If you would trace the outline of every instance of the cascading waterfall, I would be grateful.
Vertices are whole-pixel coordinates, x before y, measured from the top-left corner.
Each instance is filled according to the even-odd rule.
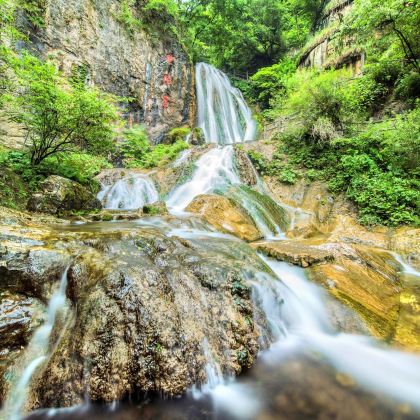
[[[46,322],[37,329],[29,344],[25,355],[25,359],[23,362],[27,363],[26,367],[17,379],[13,384],[3,411],[9,420],[19,420],[22,415],[22,411],[27,395],[29,384],[38,367],[47,359],[50,342],[50,338],[57,318],[57,314],[65,309],[67,284],[68,280],[68,267],[62,275],[58,289],[52,296],[48,305]]]
[[[232,86],[228,78],[224,73],[210,65],[205,63],[199,63],[196,67],[197,100],[198,114],[198,125],[203,131],[207,143],[226,144],[240,143],[246,141],[251,141],[255,140],[256,132],[256,123],[252,116],[252,113],[245,101],[241,92]]]
[[[209,193],[218,188],[222,188],[228,185],[239,184],[240,180],[235,170],[233,159],[233,151],[232,147],[225,147],[221,148],[214,148],[202,156],[196,163],[197,168],[191,180],[175,189],[170,195],[167,201],[168,208],[173,212],[182,212],[195,197],[201,194]]]
[[[144,205],[153,203],[159,200],[159,195],[155,185],[151,179],[145,175],[139,174],[135,174],[119,180],[115,184],[108,186],[103,186],[102,190],[98,194],[97,198],[104,203],[104,208],[111,210],[136,210],[143,207]]]

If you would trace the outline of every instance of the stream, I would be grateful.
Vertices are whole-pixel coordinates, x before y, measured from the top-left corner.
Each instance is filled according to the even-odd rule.
[[[243,271],[243,275],[252,292],[252,302],[264,313],[265,322],[256,321],[263,350],[253,367],[237,378],[223,372],[206,341],[202,343],[206,361],[206,382],[192,387],[183,398],[166,400],[157,395],[134,395],[125,401],[108,404],[93,404],[87,401],[84,405],[72,408],[40,410],[28,415],[29,419],[51,418],[56,419],[254,419],[351,418],[360,419],[417,418],[420,414],[420,356],[392,349],[368,336],[361,320],[349,309],[336,302],[322,288],[308,281],[304,269],[257,254],[248,244],[228,234],[219,233],[198,217],[185,213],[185,209],[199,194],[224,193],[234,186],[242,204],[266,238],[282,240],[284,235],[275,218],[260,203],[257,196],[242,188],[234,160],[233,144],[255,140],[256,124],[240,92],[231,85],[226,75],[207,64],[199,63],[196,70],[198,124],[203,130],[207,142],[217,144],[197,160],[195,170],[190,179],[172,190],[165,199],[172,218],[150,217],[128,222],[101,222],[70,226],[73,231],[90,231],[144,229],[158,231],[167,236],[187,239],[208,253],[224,253],[235,259],[249,258],[249,269]],[[21,419],[26,392],[33,373],[48,355],[48,344],[57,313],[65,305],[66,271],[60,285],[49,304],[48,320],[35,334],[26,352],[28,364],[9,396],[9,419]],[[100,192],[99,197],[108,209],[136,210],[144,204],[157,201],[159,194],[151,179],[144,175],[120,180]],[[419,273],[398,256],[394,256],[403,268],[402,275],[420,282]],[[336,319],[356,325],[354,334],[343,332],[337,325]],[[260,195],[267,191],[260,181],[257,188]],[[256,264],[247,256],[252,253],[260,263]],[[262,271],[258,264],[264,265],[266,270]]]

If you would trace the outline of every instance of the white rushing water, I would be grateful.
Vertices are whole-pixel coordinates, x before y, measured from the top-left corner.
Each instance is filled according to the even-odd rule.
[[[148,176],[140,174],[135,174],[119,180],[112,185],[103,187],[96,198],[103,202],[104,208],[111,210],[136,210],[141,208],[146,204],[151,204],[159,200],[159,194],[153,181]]]
[[[209,64],[203,63],[199,63],[196,67],[197,102],[198,114],[198,126],[203,130],[205,138],[208,143],[229,144],[255,140],[256,132],[256,122],[252,117],[252,113],[245,101],[241,92],[232,86],[227,76],[222,72]]]
[[[234,166],[233,155],[233,148],[230,146],[220,148],[215,148],[204,154],[196,163],[196,169],[191,180],[177,187],[170,195],[167,201],[168,208],[174,213],[181,212],[187,207],[196,196],[209,193],[219,188],[223,188],[232,184],[239,184],[240,180]]]
[[[67,282],[67,278],[68,267],[62,275],[60,284],[57,290],[52,296],[48,305],[46,322],[36,330],[28,345],[22,363],[27,363],[23,371],[12,385],[10,392],[3,411],[6,418],[10,420],[20,420],[24,404],[26,400],[29,385],[32,378],[37,369],[47,358],[50,343],[50,339],[58,313],[65,309]]]
[[[281,352],[292,343],[323,355],[335,368],[355,379],[359,385],[370,391],[383,394],[409,404],[420,410],[420,357],[384,347],[370,337],[337,332],[330,322],[326,307],[327,296],[322,289],[314,285],[307,280],[303,269],[267,258],[261,257],[277,276],[277,282],[270,281],[269,276],[255,279],[253,285],[256,303],[261,306],[270,324],[275,341],[274,345],[268,353],[272,357]]]

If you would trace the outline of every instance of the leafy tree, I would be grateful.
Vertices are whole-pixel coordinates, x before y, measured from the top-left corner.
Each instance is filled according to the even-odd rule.
[[[114,148],[114,133],[113,126],[118,120],[118,114],[114,98],[95,89],[79,84],[71,85],[62,77],[53,64],[41,61],[32,55],[25,53],[19,57],[9,52],[6,59],[8,68],[14,72],[13,87],[7,94],[3,94],[3,105],[5,113],[12,121],[22,124],[27,133],[27,143],[32,165],[38,165],[49,156],[59,153],[81,150],[99,154],[106,154]]]
[[[392,51],[394,46],[401,52],[405,62],[419,71],[420,69],[419,57],[420,53],[420,47],[418,41],[418,29],[420,25],[420,0],[355,0],[353,10],[345,20],[345,25],[342,26],[342,36],[352,36],[364,47],[370,48],[371,52],[380,54],[386,51]]]

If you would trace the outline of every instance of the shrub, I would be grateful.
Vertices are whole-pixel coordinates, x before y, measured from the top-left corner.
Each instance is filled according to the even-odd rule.
[[[420,98],[420,74],[416,72],[412,72],[405,75],[398,83],[396,89],[396,97],[403,100],[414,100]]]
[[[150,144],[146,133],[143,127],[139,126],[125,131],[125,140],[121,147],[123,155],[125,159],[125,164],[131,168],[149,168],[163,165],[176,158],[181,151],[186,149],[190,146],[182,140],[179,140],[172,144],[161,144],[154,146]]]
[[[166,134],[165,139],[165,143],[173,144],[174,142],[185,140],[188,135],[191,134],[191,129],[187,126],[183,126],[185,127],[178,127],[171,130]]]

